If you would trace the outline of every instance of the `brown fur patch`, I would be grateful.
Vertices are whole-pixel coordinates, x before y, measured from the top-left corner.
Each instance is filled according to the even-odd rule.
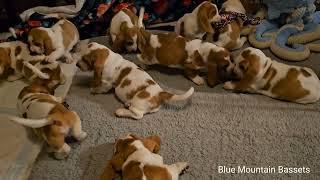
[[[132,146],[131,143],[137,139],[134,138],[130,139],[118,139],[115,145],[115,153],[103,173],[102,177],[107,177],[108,180],[111,177],[111,180],[113,176],[111,176],[109,175],[114,175],[116,171],[121,171],[122,167],[123,164],[130,155],[137,150],[136,147]]]
[[[0,66],[6,69],[10,67],[11,63],[11,59],[10,54],[11,56],[11,50],[10,48],[6,48],[0,47]]]
[[[50,89],[47,87],[33,83],[33,84],[30,85],[25,87],[21,90],[19,94],[18,99],[21,99],[26,95],[30,93],[40,93],[49,94],[53,95],[54,92]]]
[[[150,98],[149,102],[150,102],[152,106],[151,109],[155,109],[157,108],[166,101],[170,99],[173,95],[173,94],[163,91],[161,92],[157,95],[152,97],[153,98]]]
[[[123,179],[129,180],[142,179],[143,175],[143,173],[140,167],[139,167],[141,163],[137,161],[130,161],[124,168],[122,172]]]
[[[39,47],[43,50],[45,55],[50,55],[54,50],[51,38],[50,37],[47,32],[38,28],[33,28],[29,33],[29,37],[30,35],[33,39],[31,43]]]
[[[244,0],[240,0],[240,1],[245,9],[247,14],[254,14],[258,12],[263,5],[261,2],[262,1],[256,1]]]
[[[62,132],[64,128],[71,128],[77,119],[74,113],[66,109],[62,104],[56,103],[55,107],[49,112],[49,118],[55,121],[55,123],[51,125],[41,128],[43,134],[46,136],[47,142],[50,146],[56,149],[56,150],[61,148],[65,142],[64,140],[65,136]]]
[[[251,85],[254,80],[260,69],[260,63],[259,59],[260,57],[254,54],[253,53],[252,55],[250,50],[246,50],[241,53],[241,54],[244,59],[241,63],[243,64],[245,68],[244,67],[243,74],[244,74],[241,80],[237,82],[234,82],[236,91],[237,90],[244,91]]]
[[[226,27],[230,26],[231,27],[231,31],[229,36],[230,38],[230,40],[225,46],[226,49],[231,50],[235,48],[236,48],[237,44],[237,40],[240,38],[240,34],[241,32],[242,26],[240,21],[243,21],[238,19],[234,21],[229,25]]]
[[[149,85],[155,85],[156,84],[153,80],[149,79],[146,81]]]
[[[220,71],[226,72],[227,70],[228,69],[224,69],[229,65],[229,61],[225,60],[226,58],[230,56],[230,52],[226,50],[216,51],[211,50],[208,56],[208,60],[207,58],[208,64],[208,72],[207,77],[208,85],[211,87],[213,87],[219,83],[222,79],[226,79],[226,77],[220,77],[219,72]]]
[[[263,88],[261,89],[265,90],[269,90],[271,86],[271,82],[275,76],[277,72],[276,69],[271,66],[270,66],[266,72],[263,77],[263,79],[266,79],[267,81],[267,82]]]
[[[304,97],[310,93],[309,90],[303,88],[300,81],[299,82],[298,77],[300,73],[297,69],[293,68],[290,68],[286,76],[278,81],[274,86],[271,91],[273,94],[277,95],[277,98],[284,100],[290,101],[294,101]]]
[[[122,81],[132,70],[132,68],[131,67],[127,67],[123,69],[122,69],[115,83],[115,86],[119,86]]]
[[[131,80],[127,79],[126,79],[122,82],[120,87],[123,88],[130,85],[131,84]]]
[[[23,68],[23,60],[22,59],[18,59],[16,62],[16,70],[20,72],[22,72]]]
[[[184,37],[185,37],[185,29],[184,24],[185,24],[183,20],[180,25],[180,30],[179,34]]]
[[[131,10],[124,8],[126,9],[122,9],[123,12],[129,16],[132,23],[133,24],[137,26],[138,24],[138,18],[139,20],[138,16],[136,16]]]
[[[101,85],[102,81],[102,72],[106,61],[109,55],[109,50],[107,49],[96,49],[94,50],[93,50],[88,54],[82,57],[82,61],[86,62],[87,65],[90,66],[89,68],[94,70],[94,79],[91,85],[93,87],[97,87]]]
[[[185,49],[186,41],[186,39],[181,36],[180,36],[175,33],[169,33],[167,34],[159,34],[158,36],[159,42],[161,45],[161,47],[157,48],[155,53],[156,57],[160,64],[165,65],[183,65],[185,60],[187,57],[187,53]]]
[[[65,49],[69,48],[68,47],[77,35],[78,33],[77,29],[74,24],[69,21],[65,20],[62,25],[61,23],[60,25],[63,30],[62,32],[63,40],[63,44]]]
[[[211,19],[217,14],[217,10],[216,9],[210,2],[205,2],[207,3],[203,3],[199,8],[197,16],[198,23],[201,28],[204,32],[210,33],[214,33],[214,30],[211,25],[210,20]]]
[[[311,75],[308,71],[303,68],[301,68],[301,73],[306,77],[310,77]]]
[[[146,176],[146,179],[155,180],[172,180],[172,178],[170,174],[166,168],[162,167],[149,165],[145,165],[143,168],[144,175]]]
[[[140,86],[130,92],[126,95],[127,97],[127,99],[132,99],[137,93],[145,90],[148,86],[147,85],[143,85],[141,86]]]
[[[137,95],[138,97],[142,99],[146,99],[146,98],[150,97],[150,93],[148,91],[144,90],[142,91],[140,91]]]
[[[19,55],[20,54],[22,50],[21,46],[17,46],[15,49],[15,56]]]

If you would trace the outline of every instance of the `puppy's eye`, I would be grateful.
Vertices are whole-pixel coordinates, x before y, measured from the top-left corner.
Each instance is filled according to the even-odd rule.
[[[242,71],[246,71],[246,67],[244,65],[240,65],[239,67]]]
[[[40,45],[41,47],[41,44],[37,42],[34,42],[34,45],[39,47]]]
[[[129,41],[125,43],[129,46],[131,46],[135,43],[133,41]]]

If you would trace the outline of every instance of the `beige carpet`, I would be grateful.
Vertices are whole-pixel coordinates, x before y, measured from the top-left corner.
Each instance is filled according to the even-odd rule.
[[[91,74],[78,72],[73,83],[67,99],[71,109],[78,112],[82,120],[84,129],[90,135],[83,143],[71,143],[72,150],[70,156],[67,160],[59,161],[52,159],[45,151],[40,154],[32,171],[31,180],[42,180],[46,179],[55,180],[87,180],[96,179],[101,172],[106,162],[111,156],[113,151],[112,144],[116,138],[132,132],[142,136],[154,134],[160,135],[163,141],[160,153],[168,164],[180,161],[186,161],[190,162],[190,169],[180,178],[187,180],[232,179],[320,179],[320,118],[320,103],[305,105],[283,102],[259,95],[235,94],[223,90],[221,85],[212,89],[205,86],[196,88],[196,92],[190,101],[167,105],[162,108],[158,113],[147,115],[140,121],[114,117],[114,111],[122,105],[112,93],[92,96],[89,92],[89,83],[92,78]],[[311,168],[311,173],[307,174],[218,174],[217,166],[231,166],[266,167],[270,166],[307,167]],[[194,85],[183,77],[180,72],[161,68],[156,68],[149,71],[153,78],[164,87],[177,90],[183,91]],[[310,67],[315,68],[318,74],[320,70],[319,66],[320,62],[319,54],[313,54],[312,59],[302,63]],[[127,59],[134,59],[134,56],[128,55]],[[102,42],[105,40],[101,38],[97,40]]]

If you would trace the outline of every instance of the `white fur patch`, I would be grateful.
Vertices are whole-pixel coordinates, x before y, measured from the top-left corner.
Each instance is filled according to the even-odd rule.
[[[150,38],[150,44],[153,48],[157,48],[161,47],[161,43],[160,43],[157,35],[153,35],[153,33]]]

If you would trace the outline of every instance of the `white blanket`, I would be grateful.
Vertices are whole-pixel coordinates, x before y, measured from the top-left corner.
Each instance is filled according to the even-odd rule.
[[[75,5],[70,5],[54,7],[40,6],[29,9],[20,14],[20,19],[21,17],[22,21],[27,21],[33,13],[37,13],[45,15],[46,18],[52,17],[59,18],[71,18],[76,16],[83,6],[85,2],[85,0],[75,0]]]

